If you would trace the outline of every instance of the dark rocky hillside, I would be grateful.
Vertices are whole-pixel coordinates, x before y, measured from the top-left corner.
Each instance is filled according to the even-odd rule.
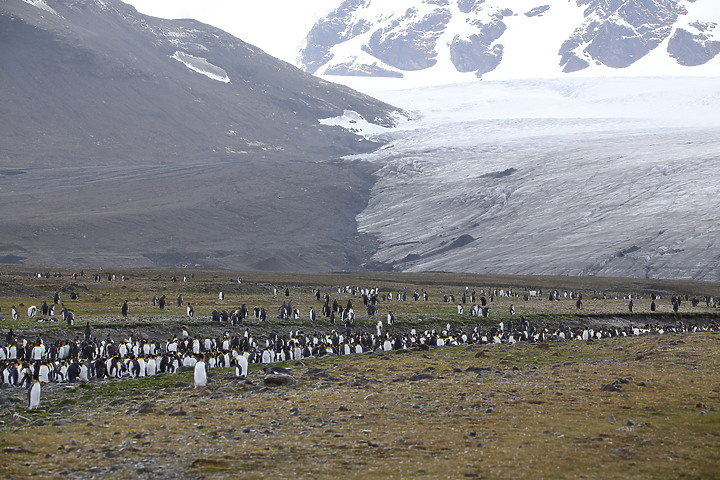
[[[342,155],[369,151],[379,146],[340,128],[320,125],[317,120],[355,111],[374,124],[393,125],[395,108],[343,87],[313,77],[220,30],[191,20],[163,20],[143,15],[121,1],[60,0],[49,3],[9,0],[0,4],[0,159],[0,199],[3,205],[3,227],[0,231],[0,262],[147,265],[199,265],[278,270],[359,269],[372,243],[358,237],[354,217],[365,205],[372,180],[360,166],[332,162]]]

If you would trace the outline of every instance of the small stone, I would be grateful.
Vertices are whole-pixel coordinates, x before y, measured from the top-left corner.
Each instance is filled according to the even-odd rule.
[[[169,416],[183,416],[188,415],[182,406],[179,407],[174,407],[169,410],[168,413]]]
[[[140,404],[140,405],[137,410],[137,413],[142,414],[147,414],[153,412],[155,408],[155,404],[153,402],[149,401],[145,401]]]
[[[274,374],[264,377],[264,385],[275,386],[281,386],[296,385],[296,379],[290,375],[278,374]]]
[[[15,413],[12,416],[13,419],[19,421],[26,422],[30,422],[30,419],[19,414]]]

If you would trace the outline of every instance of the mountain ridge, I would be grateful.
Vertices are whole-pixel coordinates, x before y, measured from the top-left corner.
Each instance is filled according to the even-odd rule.
[[[571,2],[556,0],[510,1],[482,0],[406,0],[390,4],[371,0],[344,0],[336,9],[317,21],[299,48],[298,64],[305,70],[322,76],[348,77],[378,77],[401,78],[418,74],[469,81],[474,77],[493,79],[616,74],[625,70],[639,76],[675,74],[702,75],[720,75],[720,29],[720,9],[703,0],[578,0]],[[637,67],[638,63],[652,54],[654,65]]]

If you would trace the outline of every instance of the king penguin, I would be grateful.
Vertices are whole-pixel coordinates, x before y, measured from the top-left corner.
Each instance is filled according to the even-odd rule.
[[[203,359],[199,359],[195,365],[194,370],[194,384],[195,388],[207,387],[207,374],[205,366],[205,362]]]
[[[248,371],[248,359],[242,354],[240,354],[234,357],[233,361],[235,365],[236,376],[241,377],[247,377]]]
[[[41,386],[40,380],[36,378],[33,384],[28,390],[28,409],[33,410],[38,408],[40,404]]]

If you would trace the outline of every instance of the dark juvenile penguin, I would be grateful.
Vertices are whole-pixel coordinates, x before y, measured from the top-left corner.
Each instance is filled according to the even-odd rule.
[[[75,383],[78,379],[80,372],[80,368],[79,364],[75,361],[74,361],[68,365],[66,373],[67,379],[71,383]]]

